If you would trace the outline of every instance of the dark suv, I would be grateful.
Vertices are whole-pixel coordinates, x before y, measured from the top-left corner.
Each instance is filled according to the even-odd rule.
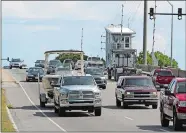
[[[162,89],[160,93],[160,107],[161,119],[161,123],[162,127],[168,127],[169,125],[169,121],[173,121],[173,126],[175,131],[182,130],[183,128],[183,124],[186,124],[186,78],[176,78],[172,80],[168,87],[168,89]]]

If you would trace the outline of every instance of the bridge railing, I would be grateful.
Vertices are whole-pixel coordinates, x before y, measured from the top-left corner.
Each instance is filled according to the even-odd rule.
[[[155,66],[149,65],[138,64],[137,67],[138,69],[142,69],[142,71],[149,72],[150,72],[154,69],[161,68],[159,66]],[[186,77],[186,70],[184,70],[173,68],[169,68],[173,73],[176,77]]]

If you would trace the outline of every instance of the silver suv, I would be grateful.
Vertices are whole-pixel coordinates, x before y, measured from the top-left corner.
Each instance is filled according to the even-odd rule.
[[[101,92],[97,86],[97,85],[94,79],[91,75],[78,76],[74,76],[70,75],[71,76],[62,76],[58,82],[58,84],[55,84],[54,87],[54,101],[55,107],[54,105],[55,111],[55,113],[58,113],[60,117],[61,116],[65,116],[67,110],[71,111],[72,110],[79,110],[88,111],[89,113],[93,113],[94,111],[95,116],[101,116],[101,109],[102,105]]]

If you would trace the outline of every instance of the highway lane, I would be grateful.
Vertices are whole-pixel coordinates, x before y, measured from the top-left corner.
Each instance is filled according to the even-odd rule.
[[[55,114],[52,107],[50,105],[43,109],[39,107],[38,91],[38,87],[37,83],[31,82],[25,82],[25,70],[15,69],[9,70],[13,76],[19,81],[31,100],[33,101],[46,116],[42,116],[44,115],[37,109],[30,104],[26,104],[21,106],[13,107],[24,112],[30,111],[32,114],[25,119],[38,119],[40,118],[45,119],[45,122],[52,122],[47,118],[49,118],[53,121],[49,127],[51,126],[50,132],[55,126],[55,131],[60,129],[59,127],[64,128],[66,132],[73,131],[98,131],[96,132],[107,131],[111,132],[118,131],[129,131],[134,132],[138,131],[143,132],[153,131],[157,132],[172,131],[171,126],[168,128],[163,128],[160,126],[159,113],[159,109],[151,109],[151,107],[147,108],[141,106],[137,107],[132,107],[128,109],[124,109],[116,108],[115,103],[114,90],[116,83],[108,80],[107,90],[102,90],[103,104],[103,109],[101,117],[96,117],[88,113],[84,113],[70,112],[67,117],[62,118]],[[23,101],[28,101],[28,97],[24,96],[23,97],[24,93],[20,88],[19,92],[13,92]],[[42,129],[46,131],[45,127]],[[13,99],[16,101],[18,98]]]

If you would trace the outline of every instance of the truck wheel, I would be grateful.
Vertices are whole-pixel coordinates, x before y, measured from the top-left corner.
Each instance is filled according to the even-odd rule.
[[[152,105],[153,110],[154,109],[157,109],[158,105],[156,104]]]
[[[165,118],[165,115],[163,111],[160,112],[161,126],[164,127],[168,127],[169,125],[169,120]]]
[[[99,108],[97,108],[94,110],[95,116],[101,116],[101,107]]]
[[[61,117],[66,115],[66,111],[65,108],[61,107],[60,107],[58,111],[58,115]]]
[[[8,67],[11,69],[12,69],[12,66]]]
[[[183,124],[181,123],[177,117],[177,115],[175,111],[173,114],[173,127],[175,131],[181,131],[183,128]]]
[[[40,98],[40,107],[45,107],[45,102],[42,102]]]
[[[106,86],[103,86],[102,89],[106,89]]]
[[[57,110],[56,106],[54,106],[54,112],[57,113],[58,113],[58,108]]]
[[[116,105],[117,107],[121,107],[121,103],[116,97]]]
[[[21,69],[22,69],[22,66],[18,67]]]
[[[124,109],[128,108],[128,105],[127,104],[123,102],[123,107]]]

